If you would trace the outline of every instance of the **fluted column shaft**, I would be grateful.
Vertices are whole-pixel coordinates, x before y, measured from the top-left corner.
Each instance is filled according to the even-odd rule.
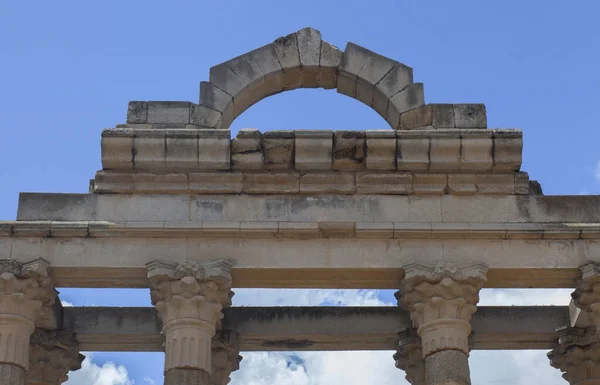
[[[179,264],[157,261],[148,264],[148,276],[150,284],[152,302],[156,307],[163,322],[163,333],[165,337],[165,385],[210,385],[212,368],[211,352],[213,336],[220,327],[223,307],[231,306],[231,262],[224,260],[199,263],[191,261]]]
[[[478,263],[459,267],[449,262],[441,262],[435,265],[414,263],[404,266],[405,276],[401,283],[400,290],[397,294],[399,305],[406,307],[410,312],[413,323],[421,340],[425,371],[425,385],[471,385],[468,361],[469,350],[468,339],[471,332],[470,320],[479,300],[479,292],[486,280],[487,265]]]

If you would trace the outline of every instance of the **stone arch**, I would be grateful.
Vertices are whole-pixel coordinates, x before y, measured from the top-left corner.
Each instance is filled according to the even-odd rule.
[[[423,83],[413,83],[412,68],[349,42],[343,52],[336,47],[322,40],[320,31],[310,28],[304,28],[294,33],[277,39],[271,43],[225,62],[211,68],[209,82],[201,81],[199,106],[195,109],[196,119],[207,128],[228,129],[235,118],[242,114],[249,107],[270,95],[299,88],[314,88],[335,89],[340,93],[356,99],[372,108],[386,120],[393,129],[399,129],[401,113],[424,105]]]

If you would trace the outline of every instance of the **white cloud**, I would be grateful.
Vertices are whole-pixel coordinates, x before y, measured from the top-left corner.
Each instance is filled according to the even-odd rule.
[[[61,300],[61,303],[63,307],[72,307],[74,306],[73,303],[63,300]]]
[[[150,385],[156,385],[156,382],[154,380],[147,376],[145,376],[144,379],[145,382]]]
[[[100,366],[93,363],[91,354],[86,353],[86,358],[83,362],[80,370],[69,373],[69,379],[64,385],[134,385],[133,381],[129,378],[128,373],[125,367],[121,365],[117,365],[111,362],[107,362]]]
[[[378,298],[376,290],[345,290],[301,289],[237,289],[233,298],[233,306],[315,306],[319,305],[342,306],[377,306],[394,305],[382,301]]]

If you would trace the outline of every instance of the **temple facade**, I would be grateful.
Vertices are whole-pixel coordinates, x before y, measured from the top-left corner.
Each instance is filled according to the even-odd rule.
[[[81,351],[165,351],[165,385],[227,385],[231,373],[244,364],[239,351],[308,350],[396,350],[390,361],[412,385],[470,385],[469,354],[472,349],[548,349],[549,364],[560,370],[570,385],[600,384],[600,196],[544,196],[540,185],[521,169],[523,138],[520,129],[488,128],[485,104],[425,104],[423,83],[414,83],[411,67],[349,42],[343,51],[323,40],[318,30],[306,28],[211,68],[208,81],[201,82],[199,102],[130,101],[125,123],[101,132],[102,167],[91,181],[89,194],[21,193],[16,221],[0,221],[0,382],[4,385],[61,385],[82,363]],[[358,131],[306,130],[261,131],[243,128],[231,139],[230,124],[249,107],[272,94],[299,88],[334,89],[371,107],[389,123],[390,129]],[[349,288],[397,290],[398,307],[319,308],[291,307],[274,308],[232,307],[233,288]],[[61,307],[57,287],[146,288],[155,308]],[[477,307],[481,288],[573,288],[570,307]]]

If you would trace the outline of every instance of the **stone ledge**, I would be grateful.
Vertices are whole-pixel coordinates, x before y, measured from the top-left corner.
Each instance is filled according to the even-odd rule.
[[[76,221],[0,221],[0,227],[4,229],[0,234],[0,238],[27,238],[36,237],[71,238],[139,237],[168,238],[185,238],[189,237],[208,238],[290,238],[299,239],[342,238],[399,239],[476,239],[557,240],[600,239],[600,223],[431,223],[387,222],[291,222],[247,221],[160,221],[138,222]]]
[[[516,183],[524,184],[527,176],[522,173],[502,174],[440,174],[397,172],[340,171],[299,173],[294,171],[286,172],[254,172],[250,171],[171,173],[166,174],[135,172],[97,171],[93,185],[93,192],[99,194],[118,194],[125,193],[148,194],[179,194],[183,193],[206,194],[296,194],[319,195],[326,194],[365,195],[502,195],[529,194],[529,189],[516,191]]]
[[[143,128],[122,128],[103,130],[102,135],[102,160],[103,170],[131,170],[164,173],[172,173],[198,171],[267,171],[271,170],[284,171],[296,170],[302,172],[335,170],[342,171],[374,170],[411,172],[476,174],[489,173],[507,174],[520,171],[522,147],[522,132],[518,130],[502,129],[490,130],[467,130],[457,129],[344,131],[318,130],[272,131],[262,133],[257,130],[242,130],[231,140],[229,130],[191,129],[155,129],[142,124]],[[517,185],[520,193],[526,193],[525,179],[521,179]]]

